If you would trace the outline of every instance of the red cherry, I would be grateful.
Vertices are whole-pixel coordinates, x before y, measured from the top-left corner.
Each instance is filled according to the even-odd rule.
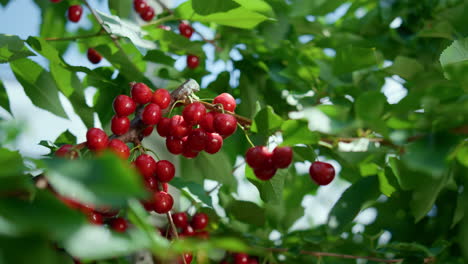
[[[186,142],[188,149],[193,150],[191,151],[199,152],[205,149],[206,144],[208,139],[207,135],[203,129],[198,128],[194,130],[188,135],[187,142]]]
[[[163,182],[168,182],[172,180],[174,178],[175,174],[175,168],[173,164],[170,161],[166,160],[161,160],[156,163],[156,167],[155,174],[158,181]]]
[[[174,202],[172,196],[168,193],[163,191],[159,191],[159,192],[154,193],[154,209],[156,213],[163,214],[169,212],[172,208]]]
[[[153,93],[152,102],[160,106],[161,109],[166,109],[170,104],[171,100],[171,96],[168,90],[164,89],[158,89]]]
[[[191,128],[185,121],[183,117],[179,115],[175,115],[171,118],[170,131],[170,135],[174,137],[182,138],[189,135]]]
[[[236,102],[233,96],[228,93],[223,93],[214,98],[213,103],[214,104],[221,104],[223,105],[223,109],[227,111],[234,112],[234,111],[236,107]]]
[[[309,168],[309,173],[313,181],[317,183],[319,185],[327,185],[333,180],[335,176],[335,172],[334,168],[331,164],[324,162],[317,161],[313,163],[312,162],[310,169]]]
[[[270,152],[268,150],[265,146],[254,146],[256,147],[249,148],[245,156],[247,164],[251,167],[255,169],[256,168],[263,168],[268,167],[271,163],[271,159],[273,154]]]
[[[98,64],[102,59],[102,57],[95,49],[91,48],[90,47],[87,51],[87,56],[89,61],[94,64]]]
[[[128,117],[124,116],[120,117],[116,115],[116,116],[113,117],[111,121],[111,131],[116,135],[122,135],[128,132],[128,131],[130,127],[130,121]]]
[[[188,225],[184,228],[183,227],[182,234],[183,236],[187,236],[187,237],[195,235],[195,231],[192,226]]]
[[[168,192],[168,183],[161,183],[162,187],[162,189],[164,192]]]
[[[233,134],[236,130],[237,126],[237,121],[235,117],[231,115],[218,113],[215,117],[213,123],[215,131],[222,136],[229,136]]]
[[[56,150],[55,155],[55,156],[63,158],[76,159],[78,156],[78,152],[73,150],[72,150],[74,146],[69,144],[64,144],[66,145],[62,145],[59,149]]]
[[[194,31],[194,29],[188,24],[184,22],[181,22],[179,25],[179,30],[180,34],[187,38],[190,38]]]
[[[166,146],[169,152],[175,155],[182,154],[184,151],[184,143],[182,139],[171,136],[171,137],[166,138]]]
[[[136,105],[132,98],[128,96],[124,95],[119,95],[114,99],[113,103],[113,107],[115,112],[118,116],[128,116],[134,112],[136,108]]]
[[[145,177],[152,177],[155,172],[156,167],[156,163],[154,159],[150,155],[146,154],[142,154],[135,159],[135,164],[141,174]]]
[[[199,57],[195,55],[188,55],[187,58],[187,66],[192,69],[194,69],[198,67],[199,65]]]
[[[154,127],[153,126],[149,126],[145,128],[142,132],[143,137],[148,137],[153,131]]]
[[[145,188],[146,186],[149,191],[158,191],[158,181],[153,177],[146,177],[144,178]]]
[[[248,255],[244,253],[238,253],[234,254],[234,263],[237,264],[246,264],[248,263],[248,259],[249,259]]]
[[[200,122],[199,124],[201,128],[205,130],[205,132],[211,132],[209,133],[215,132],[213,125],[214,118],[217,113],[213,112],[208,112]]]
[[[250,258],[249,257],[248,262],[247,264],[259,264],[258,260],[255,258]]]
[[[187,143],[184,143],[184,149],[182,155],[186,158],[191,159],[197,157],[199,153],[198,151],[195,151],[191,149],[190,148]]]
[[[178,228],[182,228],[182,229],[188,226],[188,217],[186,213],[184,212],[180,212],[172,215],[174,223]]]
[[[75,22],[75,23],[79,21],[81,17],[83,12],[83,8],[79,5],[73,5],[69,7],[68,12],[68,18],[70,21]]]
[[[108,137],[105,132],[101,129],[97,128],[92,128],[87,131],[86,137],[87,139],[87,146],[90,150],[95,151],[99,151],[105,149],[107,146],[108,141]]]
[[[122,141],[118,139],[113,139],[109,141],[108,146],[109,149],[121,158],[124,159],[128,159],[130,155],[130,150],[128,146]]]
[[[207,133],[206,138],[205,149],[204,149],[207,153],[212,154],[214,154],[218,152],[221,148],[223,144],[223,139],[219,134],[215,133]]]
[[[152,96],[152,92],[151,90],[146,84],[142,83],[136,83],[132,86],[131,93],[132,99],[137,103],[141,104],[145,104],[151,101]]]
[[[195,235],[197,237],[201,239],[209,239],[210,235],[208,231],[204,230],[202,231],[197,231]]]
[[[207,214],[203,213],[196,213],[192,218],[191,225],[194,229],[199,230],[204,229],[208,224],[209,219]]]
[[[61,0],[49,0],[53,3],[57,3],[61,2]]]
[[[255,168],[254,171],[255,176],[259,179],[265,181],[271,179],[275,174],[277,170],[276,168],[272,167],[268,168]]]
[[[98,208],[95,210],[100,213],[105,217],[116,217],[114,216],[118,215],[119,211],[118,209],[113,208],[109,206],[106,206]]]
[[[152,103],[149,103],[144,109],[142,113],[142,122],[148,125],[155,125],[159,122],[161,115],[161,111],[160,107],[156,104]]]
[[[146,9],[148,5],[146,1],[144,0],[134,0],[134,3],[133,1],[135,11],[140,14]]]
[[[145,210],[149,212],[154,211],[154,207],[153,206],[154,202],[152,201],[140,201],[140,202],[143,206],[145,209]]]
[[[79,209],[83,206],[79,202],[71,198],[59,195],[60,194],[57,194],[57,198],[61,200],[65,205],[72,209]]]
[[[273,152],[272,156],[272,160],[273,164],[276,168],[286,168],[291,164],[293,156],[293,152],[291,147],[276,147]]]
[[[157,129],[158,133],[161,137],[165,137],[169,136],[170,130],[171,120],[170,118],[162,117],[159,122],[157,126]]]
[[[182,257],[185,259],[185,264],[189,264],[191,263],[193,258],[192,254],[188,253],[184,253],[183,256],[178,259],[178,264],[184,264],[184,260],[183,262]]]
[[[152,20],[155,14],[154,10],[151,6],[147,6],[140,14],[140,16],[144,21],[148,21],[147,22]]]
[[[113,219],[110,224],[112,229],[117,232],[119,232],[121,233],[126,231],[128,225],[126,220],[123,218],[119,217],[114,219]]]
[[[96,225],[102,225],[104,221],[103,220],[103,215],[99,213],[95,212],[93,212],[89,214],[88,217],[89,222]]]
[[[184,119],[188,124],[192,125],[196,125],[202,120],[203,120],[206,113],[206,109],[204,105],[198,102],[194,102],[186,106],[185,107],[182,114],[183,114]]]

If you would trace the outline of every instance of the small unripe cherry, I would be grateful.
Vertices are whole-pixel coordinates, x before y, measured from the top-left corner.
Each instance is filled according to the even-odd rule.
[[[179,25],[179,30],[180,34],[187,38],[190,38],[192,35],[194,31],[192,27],[188,24],[184,22],[181,22]]]
[[[91,48],[90,47],[87,51],[87,57],[90,62],[94,64],[98,64],[102,59],[102,57],[95,49]]]
[[[158,191],[160,192],[155,192],[153,196],[154,198],[154,211],[160,214],[164,214],[168,212],[172,209],[173,205],[173,200],[172,196],[168,193],[163,191]]]
[[[155,14],[154,10],[151,6],[147,6],[140,14],[140,16],[144,21],[148,21],[147,22],[152,20]]]
[[[203,229],[208,225],[209,219],[208,215],[204,213],[196,213],[192,218],[191,225],[195,230],[199,230]]]
[[[248,263],[248,259],[249,259],[248,255],[244,253],[238,253],[234,254],[234,263],[237,264],[246,264]]]
[[[182,116],[178,115],[174,115],[171,119],[170,129],[169,132],[171,136],[181,138],[188,136],[191,131],[191,126],[185,122],[184,118]]]
[[[128,96],[124,95],[119,95],[114,99],[113,104],[113,108],[115,112],[118,116],[128,116],[132,114],[135,110],[136,109],[136,105],[132,98]]]
[[[272,153],[264,146],[254,146],[256,147],[249,148],[245,156],[246,161],[249,166],[255,169],[258,168],[263,168],[268,167],[271,163]]]
[[[151,103],[146,106],[145,107],[143,111],[141,116],[143,123],[150,126],[155,125],[158,123],[161,117],[161,111],[160,107],[157,104]]]
[[[188,226],[188,217],[186,213],[184,212],[180,212],[172,215],[172,216],[175,226],[182,229]]]
[[[128,132],[128,131],[130,127],[130,120],[125,116],[120,117],[116,115],[116,116],[113,117],[111,121],[111,131],[116,135],[122,135]]]
[[[81,18],[83,12],[83,8],[79,5],[73,5],[69,7],[68,12],[68,19],[72,22],[78,22]]]
[[[327,185],[331,182],[332,182],[335,176],[335,172],[334,168],[331,164],[324,162],[317,161],[312,163],[309,169],[309,173],[313,181],[317,183],[319,185]]]
[[[271,179],[275,174],[277,170],[277,169],[273,167],[268,167],[270,168],[255,168],[254,171],[255,176],[259,179],[265,181]]]
[[[171,96],[168,90],[164,89],[157,89],[153,94],[152,98],[152,102],[160,106],[161,109],[166,109],[170,104],[171,100]]]
[[[135,161],[135,166],[144,177],[152,177],[155,172],[156,167],[156,163],[154,159],[150,155],[146,154],[142,154],[136,158]]]
[[[201,128],[207,132],[211,133],[215,132],[213,125],[214,118],[217,113],[213,112],[208,112],[208,114],[207,112],[202,120],[201,120],[199,124]]]
[[[110,225],[111,227],[114,231],[122,233],[125,232],[128,226],[127,222],[124,218],[118,217],[119,218],[112,219]]]
[[[87,139],[87,146],[90,150],[94,151],[98,151],[103,150],[107,147],[108,141],[108,137],[105,132],[101,129],[97,128],[92,128],[87,131],[86,137]]]
[[[134,0],[133,5],[136,12],[140,14],[146,9],[148,5],[146,1],[144,0]]]
[[[170,135],[170,130],[171,120],[170,118],[162,117],[159,122],[157,126],[157,130],[159,135],[162,137],[166,137]]]
[[[188,55],[187,58],[187,65],[190,69],[194,69],[198,67],[199,65],[199,57],[195,55]]]
[[[128,146],[122,141],[118,139],[111,139],[108,144],[108,148],[118,156],[123,159],[128,159],[130,155],[130,150]]]
[[[236,102],[234,98],[231,94],[227,93],[223,93],[214,98],[213,103],[214,104],[219,104],[223,105],[223,109],[227,111],[234,112],[236,107]]]
[[[206,109],[204,105],[199,102],[194,102],[190,104],[186,106],[185,106],[182,113],[185,121],[190,125],[196,125],[203,119],[206,114]]]
[[[192,131],[189,135],[186,143],[188,148],[193,151],[198,152],[199,152],[205,149],[205,146],[207,142],[207,136],[203,129],[197,128]]]
[[[163,182],[168,182],[172,180],[174,178],[175,174],[175,168],[173,164],[170,161],[166,160],[161,160],[156,163],[156,167],[155,174],[158,181]]]
[[[182,154],[184,151],[184,143],[182,139],[175,137],[171,136],[166,138],[166,146],[169,152],[175,155]]]
[[[276,147],[273,152],[272,156],[272,160],[273,164],[276,168],[286,168],[291,164],[293,156],[293,152],[291,147],[286,146],[284,147]]]
[[[208,153],[210,154],[214,154],[218,152],[222,147],[223,143],[223,139],[219,134],[215,133],[207,133],[206,137],[205,148],[204,150]]]
[[[145,104],[151,101],[151,99],[153,94],[151,90],[146,84],[142,83],[136,83],[132,85],[131,93],[132,99],[137,103],[141,104]]]
[[[153,131],[154,127],[153,126],[149,126],[145,128],[141,133],[143,136],[144,137],[148,137]]]
[[[217,133],[224,137],[232,135],[236,130],[237,126],[237,121],[235,117],[231,115],[218,113],[215,117],[213,123],[214,128]]]

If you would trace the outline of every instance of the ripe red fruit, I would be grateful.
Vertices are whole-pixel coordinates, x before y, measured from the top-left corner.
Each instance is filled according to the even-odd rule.
[[[89,222],[96,225],[102,225],[104,221],[103,222],[103,218],[102,214],[95,212],[93,212],[89,214],[88,217]]]
[[[206,114],[206,109],[204,105],[199,102],[195,102],[185,106],[185,107],[182,113],[185,121],[189,124],[192,125],[196,125],[203,119]]]
[[[86,137],[87,139],[87,146],[90,150],[95,151],[97,151],[102,150],[106,148],[108,143],[108,137],[105,132],[101,129],[97,128],[92,128],[87,131]]]
[[[335,176],[335,172],[334,168],[331,164],[324,162],[317,161],[313,163],[312,162],[310,169],[309,168],[309,173],[313,181],[317,183],[319,185],[327,185],[333,180]]]
[[[79,21],[81,17],[83,12],[83,8],[79,5],[73,5],[69,7],[68,12],[68,18],[70,21],[75,22],[75,23]]]
[[[113,117],[111,121],[111,131],[116,135],[122,135],[129,131],[130,125],[130,120],[125,116],[120,117],[116,115],[116,116]]]
[[[151,90],[146,84],[142,83],[136,83],[132,86],[131,93],[132,99],[137,103],[141,104],[145,104],[151,101],[152,96],[152,92]]]
[[[236,130],[237,126],[237,121],[235,117],[231,115],[218,113],[215,117],[213,123],[214,128],[216,132],[222,136],[229,136],[233,134]]]
[[[215,133],[207,133],[206,137],[205,148],[204,150],[208,153],[210,154],[214,154],[218,152],[221,148],[223,144],[223,139],[219,134]]]
[[[145,210],[149,212],[154,211],[154,207],[153,206],[154,202],[150,201],[140,201],[141,205],[142,204],[145,209]]]
[[[194,31],[194,29],[188,24],[184,22],[181,22],[179,25],[179,30],[180,34],[186,37],[186,38],[190,38]]]
[[[192,69],[194,69],[198,67],[199,65],[199,57],[195,55],[188,55],[187,58],[187,66]]]
[[[171,100],[171,96],[168,90],[164,89],[158,89],[153,93],[152,102],[160,106],[161,109],[166,109],[170,104]]]
[[[190,148],[186,142],[184,142],[184,149],[182,155],[186,158],[191,159],[197,157],[199,153],[198,151],[195,151],[191,149]]]
[[[213,125],[214,118],[217,113],[213,112],[208,112],[204,117],[199,123],[200,127],[207,132],[211,132],[209,133],[215,132]]]
[[[142,154],[136,158],[135,161],[135,165],[143,176],[146,177],[152,177],[155,172],[156,168],[156,163],[154,159],[150,155],[146,154]]]
[[[244,253],[238,253],[234,254],[234,263],[237,264],[246,264],[248,263],[248,259],[249,259],[248,255]]]
[[[183,227],[182,234],[184,236],[191,236],[195,235],[195,231],[192,226],[188,225],[184,228]]]
[[[146,1],[144,0],[134,0],[133,4],[134,6],[134,8],[136,12],[141,14],[147,7],[148,6]]]
[[[55,156],[65,158],[75,159],[78,155],[78,153],[77,152],[72,150],[73,146],[74,145],[66,144],[64,145],[63,145],[58,149],[56,150],[55,155]]]
[[[247,264],[259,264],[257,259],[255,258],[250,258],[249,257],[248,262]]]
[[[87,51],[87,56],[89,61],[94,64],[98,64],[102,59],[102,57],[95,49],[91,48],[90,47]]]
[[[254,146],[256,147],[249,148],[245,156],[247,164],[251,167],[255,169],[258,168],[263,168],[267,167],[272,164],[271,163],[272,153],[268,151],[268,149],[264,146]]]
[[[259,179],[265,181],[271,179],[275,174],[277,170],[277,169],[273,167],[268,167],[270,168],[255,168],[254,171],[255,176]]]
[[[186,146],[190,150],[197,152],[199,152],[205,149],[205,146],[207,142],[207,136],[204,130],[199,128],[197,128],[190,133],[187,139]]]
[[[194,229],[199,230],[204,229],[208,224],[209,219],[207,214],[203,213],[196,213],[192,218],[191,225]]]
[[[182,229],[188,226],[188,217],[186,213],[184,212],[180,212],[172,215],[174,223],[178,228],[182,228]]]
[[[223,105],[223,109],[227,111],[234,112],[236,107],[236,102],[233,96],[228,93],[223,93],[214,98],[213,103],[214,104],[221,104]]]
[[[146,186],[149,191],[158,191],[158,181],[153,177],[146,177],[144,178],[145,188]]]
[[[166,146],[169,152],[175,155],[182,154],[184,151],[184,143],[182,139],[171,136],[166,139]]]
[[[156,178],[161,182],[167,182],[171,181],[174,177],[175,173],[175,168],[173,164],[169,161],[165,160],[161,160],[156,163],[156,171],[155,169]]]
[[[127,221],[123,218],[119,217],[114,219],[112,219],[110,224],[112,229],[116,231],[121,233],[126,231],[128,224],[127,226]]]
[[[201,239],[209,239],[210,235],[208,231],[204,230],[202,231],[197,231],[195,235],[197,237]]]
[[[50,0],[51,2],[56,3],[61,2],[61,0]]]
[[[154,209],[156,213],[163,214],[168,212],[172,209],[173,205],[173,201],[174,203],[172,196],[168,193],[163,191],[159,191],[159,192],[154,193]]]
[[[185,264],[189,264],[191,263],[193,258],[192,254],[188,253],[184,253],[182,257],[179,258],[178,261],[179,264],[184,264],[184,262],[182,258],[183,257],[185,260]]]
[[[113,139],[109,141],[108,146],[109,149],[121,158],[124,159],[128,159],[130,155],[130,150],[128,146],[122,141],[118,139]]]
[[[114,99],[113,103],[113,107],[115,112],[118,116],[128,116],[134,112],[136,108],[136,105],[132,98],[128,96],[124,95],[119,95]]]
[[[145,21],[151,21],[153,18],[155,14],[154,9],[150,6],[148,6],[140,13],[140,17]]]
[[[153,126],[149,126],[145,128],[142,132],[143,137],[147,137],[147,136],[151,135],[152,132],[154,128]]]
[[[184,118],[182,116],[178,115],[174,115],[171,119],[170,129],[169,132],[171,136],[181,138],[188,136],[191,130],[191,126],[185,122]]]
[[[293,156],[293,152],[291,147],[276,147],[273,152],[272,156],[272,160],[273,164],[276,168],[285,168],[289,166],[291,164]]]
[[[157,126],[157,129],[158,133],[161,137],[165,137],[169,136],[171,121],[171,119],[170,118],[162,117],[159,122]]]
[[[161,111],[160,107],[156,104],[152,103],[149,103],[144,109],[142,113],[142,120],[145,124],[150,125],[156,125],[159,121],[161,117]]]

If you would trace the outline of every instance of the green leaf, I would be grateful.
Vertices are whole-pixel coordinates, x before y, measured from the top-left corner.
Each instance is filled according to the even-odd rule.
[[[137,197],[144,198],[145,193],[141,179],[137,173],[121,160],[112,154],[109,153],[92,160],[69,160],[57,159],[45,161],[48,164],[49,170],[46,176],[53,187],[61,194],[65,196],[74,195],[73,198],[86,204],[112,206],[123,206],[129,197]]]
[[[447,47],[441,54],[439,60],[443,68],[451,64],[468,61],[468,38],[463,38],[465,39],[461,39],[453,41],[452,44]]]
[[[176,7],[175,13],[179,18],[193,21],[204,22],[213,22],[222,25],[234,27],[247,29],[252,28],[256,26],[260,23],[268,19],[267,17],[258,13],[251,11],[245,7],[241,7],[229,10],[230,11],[219,13],[215,13],[205,16],[198,15],[192,8],[192,4],[190,0]]]
[[[73,135],[68,129],[58,136],[54,143],[54,144],[59,145],[69,144],[73,145],[77,144],[77,139],[75,135]]]
[[[239,80],[240,98],[242,103],[237,106],[236,112],[251,119],[255,115],[257,107],[257,102],[259,98],[259,94],[258,87],[254,83],[250,81],[246,74],[241,74],[240,81]]]
[[[10,35],[0,34],[0,64],[13,61],[35,55],[35,54],[28,49],[24,44],[24,41],[19,38],[19,37],[14,35]]]
[[[4,7],[7,6],[10,0],[0,0],[0,4]]]
[[[42,12],[41,14],[42,20],[40,24],[40,36],[45,38],[48,37],[57,37],[64,36],[66,32],[66,27],[67,19],[65,15],[69,7],[69,3],[67,1],[63,1],[60,3],[51,3],[48,1],[34,0],[35,3],[40,7]],[[53,44],[56,45],[63,45],[63,43]]]
[[[154,40],[159,42],[160,46],[161,46],[161,50],[166,51],[170,51],[181,55],[192,54],[196,55],[200,57],[205,56],[202,47],[202,42],[192,41],[172,31],[169,31],[158,28],[148,28],[149,37]]]
[[[267,106],[258,112],[255,116],[251,129],[252,132],[257,133],[268,136],[272,133],[279,129],[283,123],[283,119],[275,113],[272,107],[271,106]]]
[[[241,6],[246,8],[249,10],[266,14],[273,14],[273,10],[271,6],[266,2],[262,0],[233,0],[236,2],[241,5]]]
[[[0,151],[0,167],[2,168],[0,171],[0,178],[7,177],[16,176],[22,174],[25,169],[22,158],[18,151],[12,151],[5,148],[1,148]]]
[[[256,178],[251,167],[247,166],[245,168],[245,174],[247,179],[256,186],[260,193],[260,196],[263,201],[267,203],[277,204],[281,202],[282,199],[283,189],[285,183],[285,179],[288,172],[287,170],[278,170],[274,177],[267,181],[263,181]]]
[[[281,145],[309,144],[317,144],[320,139],[320,134],[317,132],[313,132],[309,130],[308,126],[308,122],[303,120],[287,120],[282,124],[281,129],[283,138],[283,142]]]
[[[6,91],[6,89],[1,80],[0,81],[0,106],[10,113],[10,114],[12,113],[11,110],[8,95]]]
[[[293,149],[294,160],[297,161],[301,162],[308,161],[312,161],[316,160],[317,155],[312,147],[304,146],[294,146]]]
[[[366,121],[372,121],[380,119],[384,110],[386,99],[385,95],[384,95],[378,91],[370,91],[361,94],[356,100],[355,105],[355,110],[357,118]]]
[[[337,50],[336,57],[333,64],[333,70],[336,75],[342,75],[340,74],[350,73],[354,71],[378,65],[382,60],[381,54],[374,49],[370,48],[364,48],[352,46],[348,45]]]
[[[377,176],[370,176],[361,179],[352,185],[342,194],[340,198],[333,207],[328,217],[328,225],[330,228],[332,234],[339,235],[353,220],[358,214],[362,210],[377,199],[380,195],[379,186],[379,182]]]
[[[410,79],[420,72],[424,70],[423,66],[419,61],[412,58],[407,57],[403,56],[398,56],[390,67],[386,68],[386,72],[387,71],[392,74],[398,75],[403,78],[408,79]]]
[[[159,50],[150,50],[143,58],[144,60],[153,62],[167,65],[172,66],[174,65],[175,61],[173,58],[167,55],[163,52]]]
[[[232,9],[239,7],[239,4],[231,0],[192,0],[192,7],[194,11],[198,14],[203,16],[208,15],[214,13],[222,12],[226,12]]]
[[[226,209],[228,213],[234,216],[239,221],[257,226],[264,226],[266,221],[265,213],[265,209],[260,207],[256,204],[252,202],[244,201],[235,201],[230,203]]]
[[[132,3],[131,1],[111,0],[109,0],[109,8],[112,14],[118,16],[122,18],[126,18],[130,15],[133,8]]]
[[[468,144],[465,144],[457,151],[456,156],[457,160],[466,167],[468,167]]]
[[[60,102],[58,94],[58,90],[50,73],[45,70],[36,63],[28,59],[20,59],[10,63],[11,68],[17,79],[23,87],[26,94],[36,106],[49,111],[61,117],[68,118]]]
[[[295,0],[292,6],[291,16],[295,16],[316,15],[325,15],[330,12],[331,12],[340,6],[344,2],[339,0],[317,0],[313,1],[305,0]]]
[[[183,189],[187,189],[191,192],[190,193],[194,195],[204,203],[209,206],[212,207],[212,200],[211,198],[204,189],[202,185],[194,182],[188,181],[181,177],[177,177],[170,181],[171,185],[181,190]]]

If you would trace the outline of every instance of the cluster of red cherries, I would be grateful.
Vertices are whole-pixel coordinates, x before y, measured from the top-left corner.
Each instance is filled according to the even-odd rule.
[[[155,14],[155,12],[153,8],[144,0],[134,0],[133,3],[134,9],[140,16],[140,18],[147,22],[152,20],[154,18]]]

